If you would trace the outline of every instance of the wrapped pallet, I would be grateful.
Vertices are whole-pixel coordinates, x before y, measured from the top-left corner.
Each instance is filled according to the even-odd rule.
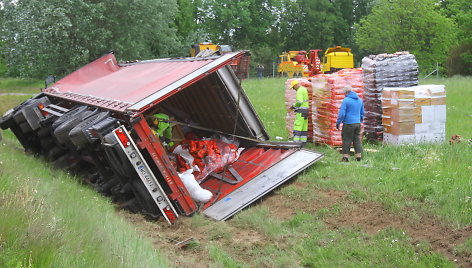
[[[362,78],[362,71],[361,67],[356,69],[344,69],[335,73],[317,75],[311,78],[311,80],[313,91],[312,101],[313,107],[312,111],[313,139],[314,142],[327,144],[333,146],[341,146],[342,142],[341,131],[336,129],[336,122],[338,113],[343,100],[345,97],[343,89],[346,85],[350,85],[353,91],[357,93],[360,98],[364,99],[364,88]]]
[[[446,108],[446,93],[444,85],[421,85],[421,86],[390,88],[384,88],[381,97],[383,113],[382,118],[382,123],[384,130],[384,143],[391,144],[397,144],[434,142],[437,143],[444,142],[445,138]]]
[[[382,104],[381,100],[382,92],[385,87],[405,87],[416,86],[418,83],[418,65],[415,56],[407,52],[397,52],[393,54],[387,54],[371,55],[362,59],[363,77],[365,92],[365,131],[369,139],[377,140],[381,140],[383,128],[382,123]]]

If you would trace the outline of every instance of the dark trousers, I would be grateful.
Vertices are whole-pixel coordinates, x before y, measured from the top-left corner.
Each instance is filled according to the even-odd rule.
[[[361,126],[360,122],[355,124],[343,124],[342,131],[342,153],[345,154],[349,154],[351,145],[353,142],[354,144],[355,153],[362,153],[363,149],[362,144],[360,138],[360,130]]]

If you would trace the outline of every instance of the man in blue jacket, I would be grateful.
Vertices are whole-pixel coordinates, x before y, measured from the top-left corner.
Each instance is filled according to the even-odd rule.
[[[363,149],[360,137],[361,122],[363,121],[364,115],[364,106],[363,102],[353,90],[351,86],[345,86],[343,89],[345,96],[339,111],[337,120],[336,125],[336,129],[340,130],[339,129],[341,123],[343,123],[342,132],[342,152],[343,156],[342,161],[347,163],[349,160],[349,154],[351,145],[353,142],[356,155],[356,160],[360,162]]]

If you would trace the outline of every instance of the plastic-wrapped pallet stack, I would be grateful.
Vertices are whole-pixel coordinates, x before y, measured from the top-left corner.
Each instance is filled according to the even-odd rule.
[[[292,105],[296,102],[296,91],[290,88],[292,80],[298,80],[301,85],[307,88],[309,100],[310,100],[309,105],[309,109],[308,118],[311,118],[312,114],[312,108],[313,106],[311,101],[312,97],[312,85],[310,81],[306,78],[296,78],[294,79],[288,79],[285,84],[285,105],[287,113],[286,118],[286,127],[289,133],[289,137],[293,137],[293,126],[295,118],[295,114],[294,110],[290,109]],[[307,137],[310,142],[313,138],[312,132],[313,134],[313,125],[310,119],[308,122],[308,133]]]
[[[344,69],[335,73],[316,75],[311,79],[313,90],[312,104],[313,104],[312,122],[313,126],[313,141],[315,142],[324,143],[333,146],[341,146],[342,144],[341,131],[336,129],[336,122],[339,109],[345,96],[342,89],[347,85],[351,86],[354,92],[358,94],[361,99],[364,99],[364,87],[362,79],[362,71],[361,67],[356,69]]]
[[[446,104],[446,93],[444,85],[424,85],[404,88],[384,88],[381,99],[383,109],[382,122],[384,129],[384,142],[390,144],[405,144],[412,143],[441,142],[445,142]]]
[[[377,140],[382,139],[382,108],[381,97],[383,88],[388,87],[405,87],[416,86],[418,83],[418,65],[415,56],[407,52],[397,52],[393,54],[386,54],[372,55],[363,58],[362,63],[365,94],[365,109],[366,113],[364,122],[365,130],[369,139]]]

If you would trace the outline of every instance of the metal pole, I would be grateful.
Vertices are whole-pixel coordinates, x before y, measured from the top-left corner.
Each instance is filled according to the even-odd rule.
[[[439,70],[438,61],[437,64],[436,73],[437,79],[439,79]]]
[[[275,62],[273,62],[273,78],[275,78]]]

